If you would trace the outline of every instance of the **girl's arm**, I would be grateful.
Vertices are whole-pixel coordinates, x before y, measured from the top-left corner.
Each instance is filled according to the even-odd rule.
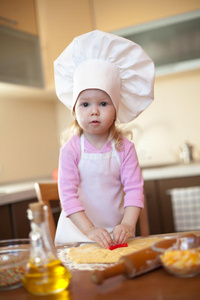
[[[135,228],[140,212],[140,211],[143,206],[144,199],[143,192],[143,180],[134,144],[126,139],[123,139],[124,145],[124,150],[118,152],[120,158],[121,164],[121,178],[122,184],[124,188],[124,200],[125,212],[121,224],[117,225],[114,230],[113,234],[113,238],[115,243],[124,243],[127,239],[133,235]]]
[[[69,216],[70,219],[77,228],[85,235],[90,239],[93,240],[99,244],[104,248],[109,248],[109,246],[113,243],[110,235],[106,229],[102,228],[95,227],[94,225],[87,216],[84,211],[80,211]]]
[[[125,213],[123,218],[121,224],[117,225],[114,230],[113,235],[114,243],[119,244],[123,243],[129,238],[132,236],[135,229],[136,224],[140,213],[141,208],[139,207],[131,206],[127,206],[129,207],[125,207]]]

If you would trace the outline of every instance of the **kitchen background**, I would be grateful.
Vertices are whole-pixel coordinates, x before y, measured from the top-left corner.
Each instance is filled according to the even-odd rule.
[[[185,15],[200,14],[200,0],[170,0],[166,1],[154,0],[122,0],[0,0],[0,24],[9,28],[13,28],[29,34],[38,37],[40,42],[40,50],[44,82],[44,88],[26,86],[8,83],[0,82],[0,184],[44,178],[49,178],[58,164],[60,134],[72,121],[70,113],[58,100],[55,93],[54,85],[53,62],[69,43],[76,36],[95,29],[118,33],[121,29],[139,28],[147,23],[147,27],[155,22],[162,24],[162,20],[175,19]],[[146,111],[130,124],[133,131],[135,143],[139,158],[142,167],[180,163],[180,146],[187,141],[193,145],[195,160],[200,160],[200,139],[199,135],[200,123],[200,68],[198,64],[185,70],[172,72],[172,69],[161,75],[157,74],[155,82],[155,100]],[[10,25],[6,19],[16,20],[18,24]]]

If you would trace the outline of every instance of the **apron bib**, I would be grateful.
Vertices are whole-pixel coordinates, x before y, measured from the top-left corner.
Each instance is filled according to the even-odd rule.
[[[105,153],[84,153],[84,134],[81,137],[81,157],[78,168],[79,170],[80,182],[78,190],[79,198],[83,205],[86,214],[93,224],[97,227],[106,228],[111,235],[116,225],[120,224],[124,214],[124,210],[123,191],[120,178],[120,159],[114,146],[114,142],[112,142],[112,151]],[[94,242],[81,233],[79,229],[72,223],[70,219],[66,217],[63,211],[61,211],[56,231],[55,244],[59,244],[79,242]]]

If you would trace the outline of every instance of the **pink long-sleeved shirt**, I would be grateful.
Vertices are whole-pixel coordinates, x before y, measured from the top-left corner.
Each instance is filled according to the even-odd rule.
[[[83,211],[84,209],[78,194],[79,178],[79,174],[78,167],[81,157],[81,140],[80,136],[75,135],[60,149],[59,167],[58,178],[59,194],[61,202],[62,207],[67,217],[68,216],[79,211]],[[143,180],[141,172],[138,161],[137,155],[135,149],[134,144],[125,138],[123,138],[121,145],[122,151],[117,151],[121,163],[120,170],[121,182],[124,188],[124,207],[129,206],[135,206],[143,208],[144,197],[143,194]],[[84,140],[85,153],[103,153],[110,152],[112,148],[111,142],[106,143],[100,151],[94,147],[85,139]]]

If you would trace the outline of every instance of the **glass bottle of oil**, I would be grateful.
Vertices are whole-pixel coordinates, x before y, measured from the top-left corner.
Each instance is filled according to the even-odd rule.
[[[31,226],[30,238],[31,242],[31,250],[29,262],[26,264],[25,274],[23,278],[23,284],[27,291],[32,294],[41,295],[46,295],[60,292],[66,289],[70,283],[71,275],[67,269],[58,258],[56,252],[54,248],[49,229],[48,222],[48,207],[40,203],[30,203],[28,211],[28,219],[30,220]]]

